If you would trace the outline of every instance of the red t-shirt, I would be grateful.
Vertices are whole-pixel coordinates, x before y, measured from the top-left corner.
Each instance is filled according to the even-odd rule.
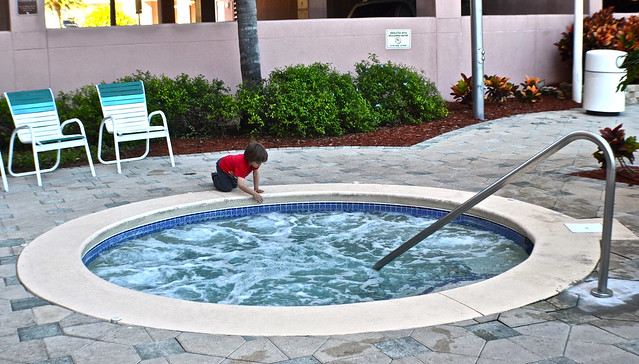
[[[219,163],[219,167],[226,173],[237,177],[244,178],[254,170],[260,168],[253,168],[249,163],[244,157],[244,154],[239,154],[235,155],[229,155],[222,158]]]

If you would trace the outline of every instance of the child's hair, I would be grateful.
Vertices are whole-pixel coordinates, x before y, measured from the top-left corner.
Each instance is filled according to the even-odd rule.
[[[249,143],[245,150],[244,155],[245,159],[249,162],[263,163],[268,160],[268,153],[264,147],[259,143],[253,141]]]

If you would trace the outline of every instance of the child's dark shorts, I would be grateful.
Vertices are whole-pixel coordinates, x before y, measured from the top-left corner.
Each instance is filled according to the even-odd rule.
[[[228,192],[237,187],[237,176],[230,175],[223,171],[219,166],[219,160],[216,164],[216,169],[217,173],[212,173],[212,177],[215,188],[220,191],[224,192]]]

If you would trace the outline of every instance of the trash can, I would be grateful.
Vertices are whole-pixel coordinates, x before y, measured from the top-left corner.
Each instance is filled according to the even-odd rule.
[[[583,108],[589,113],[607,115],[617,115],[625,110],[625,92],[616,90],[626,70],[620,67],[627,53],[622,51],[614,50],[591,50],[586,52],[584,81]]]

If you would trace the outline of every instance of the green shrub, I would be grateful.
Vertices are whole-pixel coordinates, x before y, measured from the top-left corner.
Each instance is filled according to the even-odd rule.
[[[628,85],[633,84],[639,83],[639,47],[633,50],[629,51],[622,64],[620,68],[626,69],[626,73],[622,77],[618,86],[617,91],[625,91]]]
[[[140,80],[144,82],[149,113],[161,109],[166,115],[172,138],[209,138],[230,133],[297,137],[339,136],[345,133],[373,131],[382,120],[387,125],[421,122],[447,116],[446,105],[433,84],[420,73],[411,68],[390,63],[381,64],[373,54],[368,60],[357,64],[357,78],[350,74],[341,74],[328,64],[294,65],[272,71],[267,80],[239,85],[234,96],[221,80],[208,81],[201,75],[194,78],[182,74],[174,78],[153,75],[139,70],[133,75],[123,77],[113,82],[127,82]],[[94,156],[102,115],[97,91],[94,85],[88,85],[69,92],[61,92],[55,97],[61,120],[78,118],[83,122]],[[6,100],[0,98],[0,145],[6,153],[11,133],[14,128]],[[64,152],[62,165],[84,162],[82,153]],[[25,155],[16,155],[16,163],[29,168],[31,155],[28,146],[21,145]],[[114,152],[108,136],[105,140],[104,154],[107,159]],[[43,164],[50,163],[47,155]],[[124,145],[135,147],[136,142]]]
[[[95,5],[92,7],[93,11],[88,14],[82,23],[82,27],[105,27],[111,25],[111,9],[109,4],[104,4],[102,5]],[[133,25],[137,25],[138,23],[137,19],[128,15],[122,9],[122,5],[119,3],[115,5],[115,11],[117,23],[118,26]],[[71,5],[73,6],[76,4],[68,4],[67,6]]]
[[[257,135],[262,133],[265,129],[266,110],[268,105],[264,89],[265,80],[255,82],[246,82],[239,85],[235,95],[235,99],[239,109],[239,113],[240,121],[238,127],[239,134],[248,134]]]
[[[381,125],[388,125],[415,124],[444,117],[449,113],[445,102],[438,91],[434,83],[428,80],[425,75],[408,66],[394,64],[389,61],[382,64],[374,54],[370,54],[368,59],[355,64],[356,75],[355,80],[355,85],[364,98],[373,106],[374,115]]]
[[[14,128],[14,126],[11,115],[8,105],[7,101],[4,96],[0,97],[0,146],[3,152],[7,150],[11,134]]]
[[[134,75],[121,78],[115,82],[128,82],[140,80],[144,82],[148,108],[149,113],[161,109],[166,115],[171,135],[175,138],[209,138],[224,135],[237,126],[237,104],[222,80],[207,81],[202,75],[192,78],[183,73],[172,79],[164,75],[158,76],[152,75],[148,72],[137,71]]]
[[[95,85],[87,85],[68,93],[60,92],[55,98],[61,122],[73,118],[77,118],[82,121],[90,145],[97,145],[99,127],[103,117],[97,91]],[[65,133],[68,133],[70,129],[65,129]]]
[[[328,64],[316,63],[309,65],[294,65],[272,71],[264,84],[241,85],[237,95],[241,109],[240,114],[244,116],[241,124],[243,129],[253,133],[266,134],[282,137],[303,137],[338,136],[348,132],[362,132],[374,130],[376,124],[371,115],[369,105],[355,89],[351,76],[347,74],[340,74]]]
[[[265,88],[265,92],[269,101],[269,107],[266,114],[269,121],[269,133],[279,136],[310,136],[341,135],[345,133],[338,118],[338,108],[328,74],[330,66],[317,63],[309,66],[301,65],[290,66],[283,69],[276,69],[270,74]]]

